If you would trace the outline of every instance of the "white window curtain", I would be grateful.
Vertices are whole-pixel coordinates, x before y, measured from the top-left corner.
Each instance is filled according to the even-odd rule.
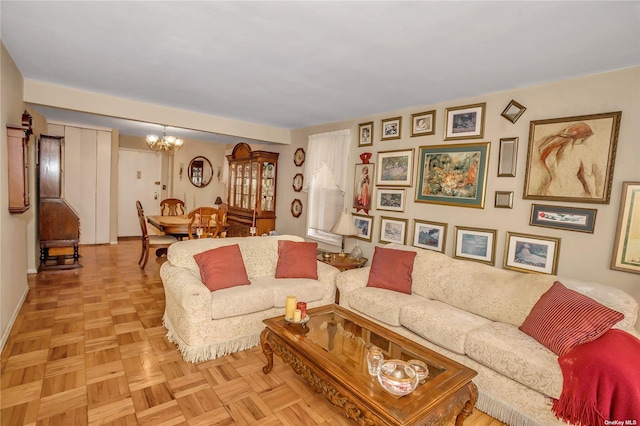
[[[351,138],[351,131],[347,130],[311,135],[309,141],[305,167],[305,174],[310,177],[306,182],[305,189],[308,193],[307,224],[307,235],[311,238],[335,245],[341,245],[341,237],[329,232],[336,221],[339,214],[344,208],[344,197],[346,190],[348,169],[349,149]]]
[[[309,136],[308,151],[306,156],[305,173],[308,179],[304,189],[308,190],[317,173],[321,170],[324,164],[333,175],[333,179],[342,192],[346,192],[348,169],[347,171],[349,149],[351,138],[351,133],[350,129],[343,130],[312,135]]]

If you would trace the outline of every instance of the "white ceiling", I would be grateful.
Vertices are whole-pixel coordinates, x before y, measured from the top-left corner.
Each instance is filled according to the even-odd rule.
[[[640,65],[640,1],[467,2],[459,1],[250,2],[236,1],[1,1],[1,38],[25,78],[145,102],[249,122],[291,129],[454,100],[606,71]],[[120,129],[123,134],[144,135],[150,130],[142,124],[45,107],[38,108],[48,119]],[[221,141],[220,135],[195,134],[187,137]],[[233,143],[232,137],[222,143]]]

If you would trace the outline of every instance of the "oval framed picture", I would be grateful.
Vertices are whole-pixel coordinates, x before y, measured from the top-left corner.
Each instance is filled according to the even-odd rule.
[[[304,178],[302,174],[300,173],[299,173],[294,176],[293,181],[293,187],[294,191],[299,192],[302,190]]]
[[[298,199],[294,199],[291,205],[291,212],[293,216],[297,218],[298,217],[302,214],[302,208],[303,208],[301,200]]]

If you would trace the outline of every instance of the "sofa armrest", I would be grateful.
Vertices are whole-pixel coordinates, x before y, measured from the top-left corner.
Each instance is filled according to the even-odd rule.
[[[350,297],[352,292],[360,288],[366,287],[369,276],[370,267],[365,267],[344,271],[339,274],[336,279],[336,285],[340,293],[340,306],[350,307]]]
[[[338,269],[322,262],[318,261],[317,264],[317,269],[318,281],[322,284],[325,289],[325,298],[329,298],[335,301],[336,283],[336,279],[340,272]]]
[[[209,316],[211,308],[211,293],[207,287],[202,283],[200,277],[196,276],[190,269],[173,265],[168,262],[164,262],[160,269],[160,275],[162,280],[167,301],[171,298],[182,310],[194,313],[199,312],[205,316]]]

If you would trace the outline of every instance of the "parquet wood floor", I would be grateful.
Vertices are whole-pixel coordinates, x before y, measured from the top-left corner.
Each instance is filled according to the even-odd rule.
[[[162,321],[164,294],[159,274],[160,259],[150,259],[144,271],[138,267],[139,241],[125,240],[116,245],[81,246],[83,268],[67,271],[48,271],[28,276],[30,291],[20,311],[1,356],[0,415],[2,425],[322,425],[353,425],[339,410],[313,391],[286,365],[276,356],[273,371],[267,376],[261,372],[265,359],[258,347],[212,361],[193,364],[184,362],[174,345],[167,341]],[[464,424],[475,426],[498,426],[503,424],[477,410]]]

